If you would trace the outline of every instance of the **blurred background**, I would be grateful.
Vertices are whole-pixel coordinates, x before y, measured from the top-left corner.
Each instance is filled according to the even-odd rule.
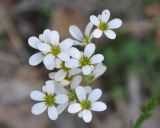
[[[160,0],[76,0],[0,0],[0,128],[85,128],[132,128],[141,115],[142,128],[160,128],[160,108],[158,104],[152,97],[159,97],[160,93]],[[114,40],[110,40],[104,37],[99,40],[95,40],[97,47],[97,52],[101,53],[106,57],[104,62],[108,68],[107,72],[92,84],[94,88],[98,87],[103,89],[103,96],[101,100],[107,103],[108,107],[107,111],[100,113],[95,113],[92,121],[90,124],[86,124],[75,115],[71,115],[66,112],[59,116],[58,121],[50,121],[45,113],[39,116],[32,115],[30,109],[34,103],[30,99],[29,94],[31,90],[39,89],[49,77],[47,76],[48,72],[42,64],[36,67],[31,67],[28,63],[29,56],[36,52],[36,51],[28,46],[27,40],[31,35],[38,36],[46,28],[55,29],[59,31],[62,39],[70,36],[68,32],[68,27],[73,24],[78,25],[83,31],[89,20],[89,16],[93,14],[98,15],[103,9],[109,9],[111,12],[111,18],[119,18],[123,20],[123,25],[120,29],[116,30],[118,37]],[[141,110],[142,106],[148,102],[149,102],[147,107]],[[145,116],[150,117],[143,122]],[[143,116],[143,111],[146,115]],[[147,112],[151,110],[148,114]]]

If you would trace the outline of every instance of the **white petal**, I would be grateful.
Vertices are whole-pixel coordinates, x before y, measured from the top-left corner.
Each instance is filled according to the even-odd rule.
[[[50,52],[50,51],[51,48],[49,44],[43,43],[39,43],[37,46],[39,50],[43,52],[43,53],[47,53]]]
[[[63,80],[59,83],[61,86],[66,86],[70,84],[70,81],[65,79]]]
[[[48,80],[47,82],[46,80],[46,90],[48,94],[52,94],[53,95],[54,94],[55,86],[54,82],[52,80]]]
[[[86,100],[86,93],[84,89],[84,88],[79,86],[79,87],[76,88],[76,94],[79,100],[79,101]]]
[[[68,39],[63,40],[60,44],[60,46],[63,51],[67,51],[73,44],[73,40],[68,38]]]
[[[81,31],[77,26],[73,25],[72,25],[69,27],[69,31],[72,36],[76,39],[80,41],[83,39],[83,35]]]
[[[98,100],[101,96],[102,95],[102,91],[99,89],[95,89],[89,94],[88,99],[89,101],[94,102]]]
[[[92,118],[92,114],[90,110],[83,110],[83,111],[82,115],[83,113],[82,117],[83,115],[83,120],[87,123],[91,122]]]
[[[29,64],[33,66],[35,66],[41,63],[44,57],[42,53],[40,51],[39,53],[33,54],[29,59]]]
[[[78,112],[82,109],[80,104],[78,103],[74,103],[70,105],[69,104],[68,111],[68,112],[73,114]]]
[[[55,87],[55,93],[58,94],[68,94],[68,91],[63,87],[58,85],[56,86]]]
[[[68,96],[64,94],[60,94],[55,97],[56,101],[54,101],[58,104],[63,104],[67,102],[68,102]]]
[[[98,26],[100,23],[99,19],[95,16],[93,15],[91,16],[90,17],[90,22],[95,25]]]
[[[31,98],[36,101],[44,101],[45,94],[39,91],[32,91],[30,95]]]
[[[71,59],[65,63],[65,66],[69,68],[74,68],[79,67],[79,61],[78,61],[74,59]]]
[[[54,76],[56,72],[50,72],[52,73],[48,73],[50,74],[48,75],[50,79],[54,79]]]
[[[51,31],[50,36],[50,41],[52,42],[49,42],[53,45],[58,45],[59,43],[59,33],[56,31]]]
[[[71,56],[76,59],[79,60],[81,56],[81,55],[80,51],[76,48],[72,47],[73,48],[70,48],[69,52],[70,56]]]
[[[95,64],[100,63],[104,60],[104,56],[100,54],[97,54],[93,56],[92,55],[91,59],[90,59],[92,64]]]
[[[93,28],[93,24],[90,22],[89,22],[86,27],[85,30],[84,34],[85,32],[85,36],[89,36],[90,33],[92,28]]]
[[[95,49],[95,45],[92,43],[91,43],[87,45],[84,50],[84,55],[88,57],[88,58],[94,53]]]
[[[57,108],[58,114],[61,114],[67,107],[69,103],[65,103],[65,104],[58,105]]]
[[[98,112],[102,111],[105,111],[107,108],[106,104],[102,102],[95,102],[91,104],[91,110],[96,111],[100,111]]]
[[[72,75],[70,76],[75,75],[76,75],[81,73],[81,69],[79,68],[73,68],[69,71],[69,75]]]
[[[115,39],[116,37],[116,33],[114,31],[110,30],[107,30],[104,32],[106,36],[110,39]]]
[[[95,79],[102,75],[107,69],[107,67],[101,63],[97,64],[94,71],[93,70],[94,79]]]
[[[54,79],[57,81],[61,81],[66,77],[67,73],[68,72],[66,72],[62,69],[58,71],[57,71],[54,76]]]
[[[78,113],[78,117],[81,118],[83,117],[83,111],[81,111]]]
[[[43,43],[36,37],[33,36],[28,39],[28,44],[33,48],[37,49],[37,46],[39,43]]]
[[[122,25],[122,20],[118,19],[118,18],[111,20],[108,24],[109,29],[113,29],[118,28]]]
[[[32,108],[32,110],[31,110],[33,114],[38,115],[44,112],[47,108],[47,107],[44,102],[39,102],[41,103],[36,103]]]
[[[78,75],[74,76],[71,82],[71,85],[70,86],[73,91],[74,88],[75,90],[77,86],[80,85],[80,84],[82,80],[82,76],[81,75]]]
[[[87,95],[88,94],[92,91],[92,88],[89,86],[85,86],[84,88]]]
[[[58,118],[58,114],[57,110],[55,106],[50,106],[52,107],[48,107],[48,115],[51,120],[56,120]]]
[[[110,11],[106,9],[102,12],[101,19],[102,21],[106,23],[107,23],[110,17]]]
[[[60,60],[65,61],[69,61],[70,57],[68,53],[64,52],[61,52],[58,56]]]
[[[100,38],[102,35],[102,31],[101,30],[97,28],[97,30],[96,28],[93,32],[93,36],[96,38]]]
[[[62,68],[62,60],[58,59],[60,58],[55,58],[55,68],[59,68],[57,69]]]
[[[50,36],[51,30],[49,29],[45,29],[42,35],[42,39],[43,37],[42,41],[44,41],[46,43],[50,43]]]
[[[87,65],[82,67],[82,71],[84,75],[89,75],[91,72],[92,71],[91,66]]]
[[[43,61],[45,66],[48,70],[53,70],[55,65],[55,60],[54,62],[55,58],[52,54],[48,54],[48,55],[44,57]]]

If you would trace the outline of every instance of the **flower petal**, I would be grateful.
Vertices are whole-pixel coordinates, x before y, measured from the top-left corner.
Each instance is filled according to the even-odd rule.
[[[92,64],[95,64],[100,63],[104,60],[104,56],[101,54],[97,54],[93,56],[92,55],[91,59],[90,59]]]
[[[122,25],[122,20],[118,19],[118,18],[111,20],[108,24],[109,29],[113,29],[118,28]]]
[[[39,43],[43,43],[36,37],[33,36],[28,39],[28,44],[33,48],[37,49],[37,46]]]
[[[81,75],[77,75],[75,76],[74,76],[71,82],[71,85],[70,86],[72,90],[76,89],[77,86],[80,85],[80,84],[82,80],[82,76]]]
[[[73,44],[73,40],[68,38],[68,39],[63,40],[60,44],[60,46],[63,51],[67,51]]]
[[[68,94],[68,92],[64,87],[57,85],[59,86],[55,86],[55,93],[58,94]]]
[[[97,28],[97,30],[96,28],[93,32],[93,37],[98,38],[100,38],[102,35],[102,31],[101,30]]]
[[[102,95],[102,91],[99,89],[95,89],[89,94],[88,99],[89,101],[94,102],[98,100],[101,96]]]
[[[69,61],[70,57],[68,53],[64,52],[61,52],[58,56],[60,60],[65,61]]]
[[[33,66],[35,66],[41,63],[44,57],[42,53],[40,52],[37,53],[32,55],[29,59],[29,64]]]
[[[46,43],[50,43],[50,33],[51,33],[51,30],[50,29],[46,29],[44,30],[43,34],[41,34],[41,36],[39,36],[40,39]],[[41,37],[41,38],[40,37]]]
[[[73,25],[72,24],[69,28],[69,31],[72,36],[76,39],[80,41],[82,40],[84,36],[83,35],[81,31],[77,26]]]
[[[83,120],[87,123],[91,122],[92,118],[92,114],[90,110],[83,110],[82,117],[83,115]]]
[[[83,111],[81,111],[78,113],[78,117],[81,118],[83,117]]]
[[[52,54],[48,54],[48,55],[44,57],[43,62],[45,66],[48,70],[53,70],[55,65],[55,58]]]
[[[92,88],[89,86],[85,86],[84,88],[87,95],[88,94],[92,91]]]
[[[32,91],[30,94],[31,99],[35,100],[36,101],[44,101],[45,94],[39,91]]]
[[[101,19],[104,23],[107,23],[110,17],[110,11],[107,9],[106,9],[102,12]]]
[[[84,75],[89,75],[90,74],[92,70],[91,66],[87,65],[82,67],[82,71]]]
[[[69,103],[64,103],[66,104],[61,104],[57,106],[58,115],[59,114],[61,114],[67,107]]]
[[[44,102],[39,102],[41,103],[36,103],[32,108],[32,110],[31,110],[34,115],[38,115],[44,112],[47,108],[47,107]]]
[[[62,69],[58,71],[57,71],[54,76],[54,79],[57,81],[61,81],[66,77],[67,73],[67,72]]]
[[[79,101],[86,100],[86,93],[84,88],[80,86],[76,88],[76,94],[79,100]]]
[[[90,22],[95,25],[98,26],[100,23],[99,19],[95,16],[93,15],[91,16],[90,17]]]
[[[69,68],[74,68],[79,67],[79,62],[78,61],[74,59],[71,59],[65,63],[65,66]]]
[[[39,43],[37,46],[40,51],[44,53],[46,53],[50,52],[51,47],[50,46],[49,44],[43,43]]]
[[[95,66],[95,70],[93,71],[94,79],[95,79],[102,75],[107,69],[107,67],[101,63],[100,63]]]
[[[80,104],[78,103],[72,103],[74,104],[70,104],[68,108],[68,112],[73,114],[78,112],[82,109]]]
[[[58,104],[63,104],[67,102],[68,102],[68,96],[64,94],[60,94],[56,96],[55,97],[56,101],[54,101]]]
[[[87,45],[84,50],[84,55],[88,57],[88,58],[94,53],[95,49],[95,45],[92,43],[91,43]]]
[[[51,31],[50,36],[50,43],[53,45],[58,45],[59,43],[59,33],[56,31]]]
[[[54,84],[53,80],[49,80],[47,81],[46,82],[46,91],[48,94],[52,94],[53,96],[55,88],[55,84]]]
[[[110,39],[115,39],[116,37],[116,33],[114,31],[110,30],[107,30],[104,32],[106,36]]]
[[[51,120],[56,120],[58,117],[58,112],[55,106],[50,106],[52,107],[48,107],[48,115]]]
[[[80,51],[76,48],[72,47],[73,48],[70,48],[69,52],[70,56],[71,56],[76,59],[79,60],[81,56],[81,55]]]
[[[73,68],[69,71],[69,75],[72,75],[70,76],[75,75],[76,75],[81,73],[81,69],[79,68]]]
[[[100,111],[98,112],[102,111],[105,111],[107,108],[106,104],[102,102],[93,102],[91,105],[91,110],[94,111]]]
[[[89,22],[86,27],[85,30],[84,34],[85,32],[85,36],[89,36],[90,33],[92,28],[93,28],[93,24],[90,22]]]

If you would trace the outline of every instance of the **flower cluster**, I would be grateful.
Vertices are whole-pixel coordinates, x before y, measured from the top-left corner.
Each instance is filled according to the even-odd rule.
[[[35,66],[43,62],[43,63],[47,70],[50,70],[49,76],[50,80],[46,81],[44,86],[42,87],[42,91],[32,91],[30,95],[32,99],[39,102],[35,104],[32,108],[32,114],[38,115],[42,113],[46,110],[48,111],[48,115],[51,120],[56,120],[61,113],[66,109],[68,109],[68,112],[72,114],[78,113],[78,117],[83,118],[84,121],[88,123],[92,120],[92,115],[91,111],[98,111],[96,112],[104,111],[108,108],[105,103],[98,101],[102,95],[102,91],[99,89],[92,89],[91,83],[100,76],[107,70],[106,66],[102,64],[104,57],[102,54],[95,54],[96,47],[94,43],[92,42],[94,38],[100,38],[104,32],[106,37],[112,39],[116,39],[116,34],[112,29],[118,28],[122,25],[122,21],[119,19],[114,19],[108,22],[110,16],[110,12],[106,8],[100,15],[96,16],[90,16],[90,21],[86,27],[84,33],[75,25],[71,25],[69,28],[69,32],[74,39],[68,38],[62,41],[60,41],[59,33],[55,30],[46,29],[44,32],[37,37],[33,36],[28,39],[28,44],[33,48],[39,51],[39,52],[31,56],[29,60],[29,65]],[[79,47],[84,50],[78,50]]]

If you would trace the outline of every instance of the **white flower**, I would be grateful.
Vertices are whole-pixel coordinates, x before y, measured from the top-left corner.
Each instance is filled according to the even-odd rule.
[[[100,63],[96,65],[95,68],[90,75],[85,76],[84,82],[86,83],[84,84],[88,84],[86,85],[91,84],[91,82],[92,82],[103,74],[104,74],[104,73],[107,69],[107,67],[101,63]]]
[[[65,66],[65,62],[61,61],[59,61],[57,65],[60,65],[57,67],[61,69],[56,72],[53,72],[49,73],[49,78],[54,80],[60,84],[60,85],[64,86],[69,85],[72,78],[72,76],[76,75],[81,73],[81,69],[79,68],[69,68]]]
[[[91,43],[87,45],[84,50],[84,53],[81,53],[78,49],[74,48],[71,48],[69,52],[70,52],[70,54],[73,58],[66,62],[65,61],[65,66],[71,68],[75,68],[79,67],[81,68],[84,75],[89,75],[94,68],[94,65],[100,63],[104,60],[104,56],[100,54],[93,55],[93,54],[95,50],[95,45],[92,43]]]
[[[115,39],[116,37],[116,33],[111,29],[115,29],[118,28],[122,25],[122,21],[121,20],[117,18],[112,20],[108,22],[108,21],[110,17],[110,11],[106,9],[106,11],[105,9],[99,17],[93,16],[95,15],[90,16],[90,20],[92,24],[93,23],[96,26],[98,27],[93,31],[93,35],[95,38],[99,38],[101,37],[103,32],[104,32],[104,33],[107,37],[111,39]]]
[[[79,28],[77,26],[73,25],[72,24],[69,28],[69,29],[70,34],[77,40],[74,40],[75,44],[77,45],[81,45],[85,46],[90,43],[91,43],[91,40],[93,37],[90,33],[93,26],[94,25],[90,22],[91,23],[88,23],[85,29],[84,34],[83,34]]]
[[[76,90],[76,94],[80,103],[74,103],[70,105],[69,104],[68,111],[68,112],[73,114],[79,112],[79,117],[82,117],[85,122],[87,123],[91,121],[92,119],[92,115],[91,110],[94,111],[99,111],[97,112],[104,111],[108,108],[107,107],[106,104],[102,102],[98,101],[97,100],[101,97],[102,93],[103,92],[99,89],[95,89],[90,92],[88,96],[88,98],[85,91],[83,87],[77,87]]]
[[[59,42],[59,33],[57,31],[53,31],[46,29],[43,34],[40,35],[39,38],[33,36],[29,38],[28,42],[31,47],[41,51],[35,54],[30,57],[29,62],[30,65],[35,66],[39,64],[43,61],[43,62],[45,66],[48,70],[53,70],[55,66],[56,60],[59,59],[63,61],[67,61],[71,58],[70,57],[68,53],[69,48],[73,45],[73,41],[70,39],[66,39],[60,43]]]
[[[38,101],[40,102],[38,103],[36,103],[32,108],[32,113],[36,115],[38,115],[42,113],[47,109],[48,109],[48,115],[51,120],[56,120],[58,117],[58,113],[57,109],[55,105],[58,104],[63,104],[67,102],[68,102],[68,96],[64,94],[61,94],[55,95],[55,86],[52,81],[47,81],[46,84],[45,88],[45,92],[37,91],[32,91],[30,95],[33,100]]]

